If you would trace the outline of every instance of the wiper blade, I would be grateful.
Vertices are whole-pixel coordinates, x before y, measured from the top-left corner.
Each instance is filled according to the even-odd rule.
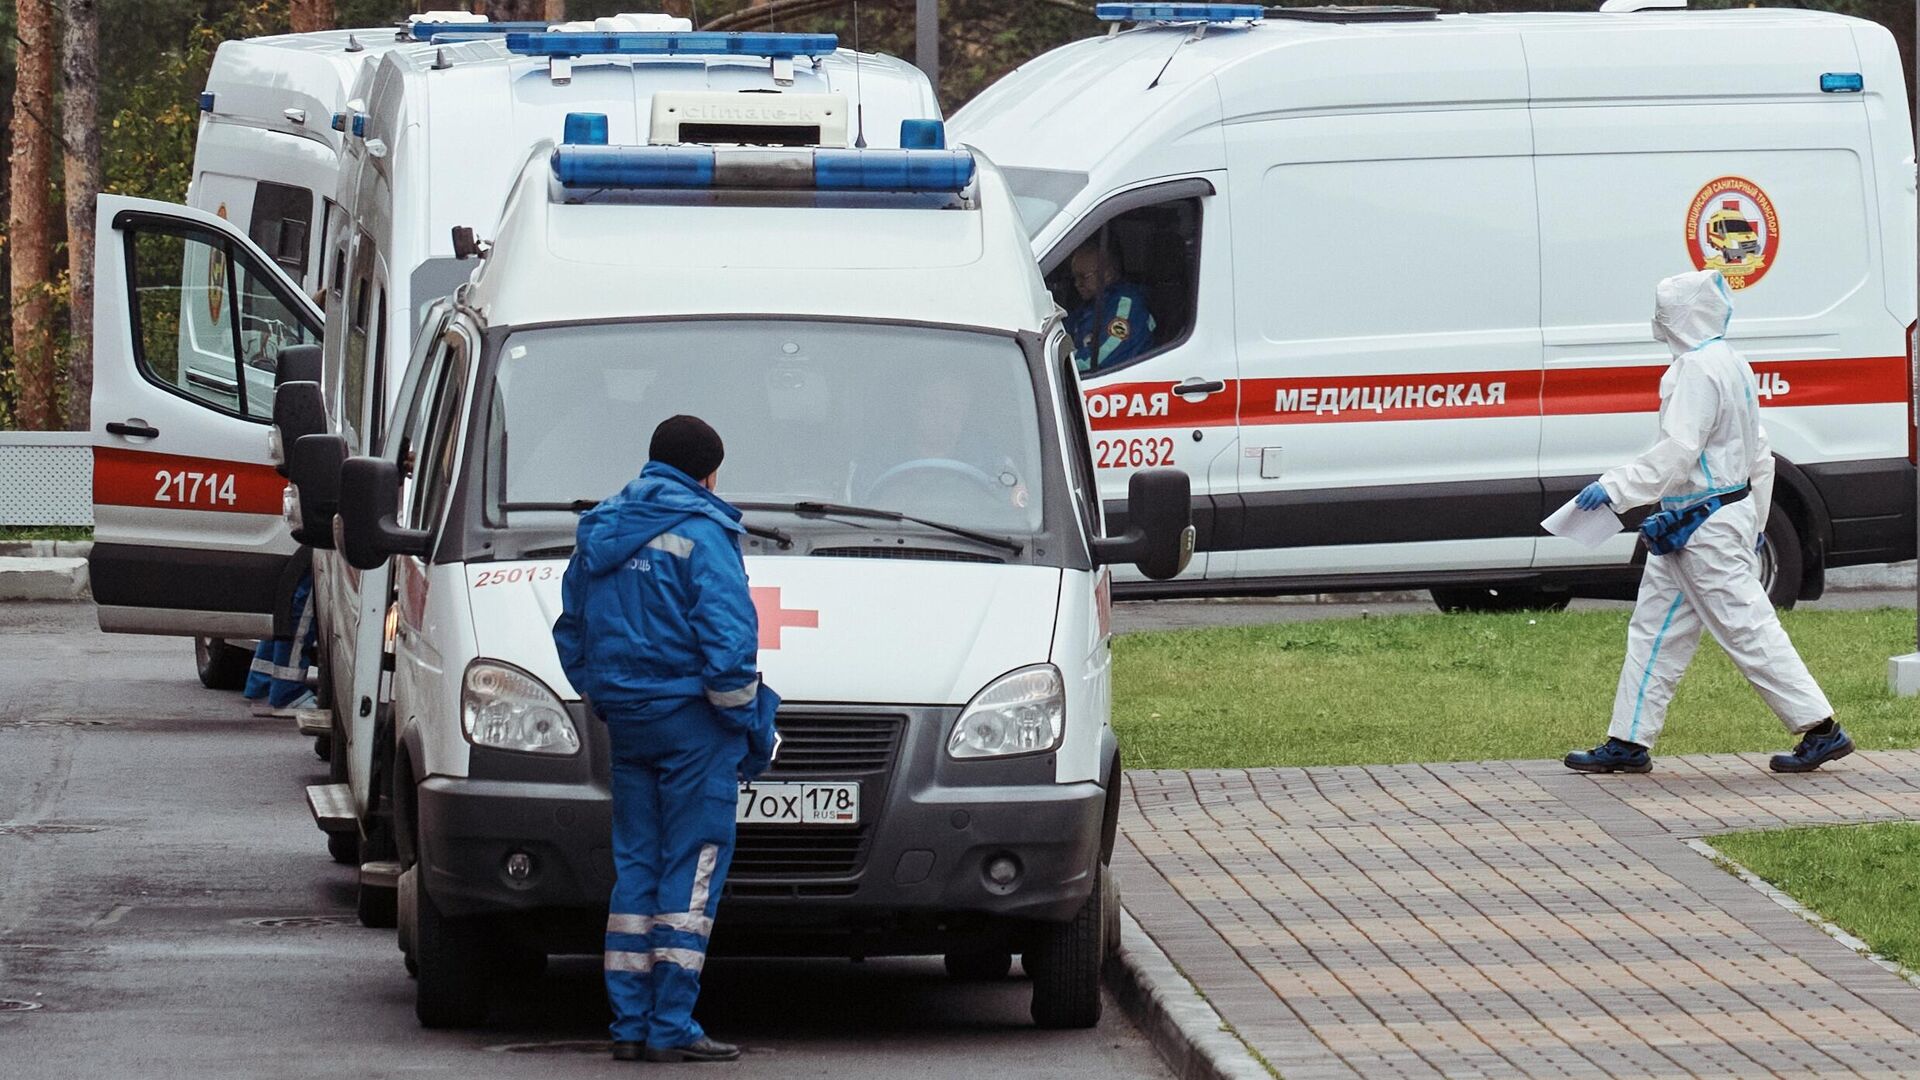
[[[548,501],[512,502],[501,503],[500,508],[503,512],[525,511],[567,511],[583,513],[599,505],[599,500],[580,499],[569,502]],[[775,542],[782,550],[792,548],[793,540],[790,534],[776,528],[747,525],[742,525],[747,533]],[[569,552],[573,549],[569,545],[564,552]]]
[[[801,501],[792,503],[748,503],[738,504],[744,509],[769,510],[783,510],[802,516],[834,516],[859,517],[898,522],[908,522],[944,532],[982,544],[1002,548],[1016,555],[1024,551],[1024,545],[1010,538],[987,533],[940,521],[918,517],[887,509],[814,501]]]

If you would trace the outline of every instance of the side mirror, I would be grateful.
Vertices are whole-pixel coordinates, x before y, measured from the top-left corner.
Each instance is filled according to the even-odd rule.
[[[318,549],[331,550],[334,546],[332,522],[338,510],[342,468],[348,456],[344,439],[336,435],[315,434],[302,437],[293,445],[288,464],[288,474],[298,496],[298,522],[292,534],[296,542]]]
[[[1149,469],[1136,471],[1130,478],[1127,512],[1128,528],[1122,536],[1095,539],[1092,554],[1098,566],[1132,562],[1148,579],[1169,580],[1183,571],[1191,560],[1195,544],[1195,531],[1192,521],[1190,478],[1185,472],[1174,469]]]
[[[424,558],[429,554],[430,534],[423,530],[404,529],[397,524],[400,481],[397,463],[382,458],[356,457],[346,460],[341,469],[335,543],[351,566],[364,571],[380,568],[391,556],[403,554]]]
[[[319,383],[311,381],[281,383],[275,390],[273,401],[273,423],[269,435],[269,456],[282,476],[288,476],[288,450],[304,437],[326,431],[326,419],[324,402]]]
[[[275,387],[292,382],[319,382],[322,377],[322,350],[319,344],[288,345],[278,353],[275,370]]]

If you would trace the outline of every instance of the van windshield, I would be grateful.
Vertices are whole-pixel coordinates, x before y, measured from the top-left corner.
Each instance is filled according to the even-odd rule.
[[[1001,535],[1029,535],[1042,528],[1041,456],[1035,398],[1025,357],[1015,340],[997,335],[916,327],[812,321],[729,320],[588,325],[515,331],[504,341],[489,415],[486,516],[493,524],[551,524],[567,503],[593,503],[618,491],[644,467],[654,426],[673,414],[693,414],[713,425],[726,444],[717,492],[735,503],[830,502],[895,511]]]

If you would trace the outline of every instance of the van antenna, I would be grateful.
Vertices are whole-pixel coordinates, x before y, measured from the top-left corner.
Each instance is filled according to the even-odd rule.
[[[864,100],[860,77],[861,48],[860,39],[860,9],[859,0],[853,0],[854,69],[856,81],[856,148],[867,148],[867,143],[864,136]]]

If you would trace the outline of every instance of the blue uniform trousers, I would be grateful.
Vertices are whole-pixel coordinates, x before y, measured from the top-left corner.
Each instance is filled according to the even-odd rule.
[[[614,1019],[610,1030],[615,1041],[642,1042],[661,1050],[697,1042],[705,1033],[692,1017],[714,917],[734,849],[737,772],[748,746],[744,734],[728,730],[708,702],[695,698],[602,710],[611,739],[612,839],[616,875],[605,942],[604,971]]]
[[[273,708],[286,708],[307,692],[306,673],[312,662],[317,636],[313,615],[312,590],[313,580],[310,571],[298,580],[291,602],[293,610],[298,613],[295,638],[266,638],[258,643],[242,695],[249,700],[266,699]]]

